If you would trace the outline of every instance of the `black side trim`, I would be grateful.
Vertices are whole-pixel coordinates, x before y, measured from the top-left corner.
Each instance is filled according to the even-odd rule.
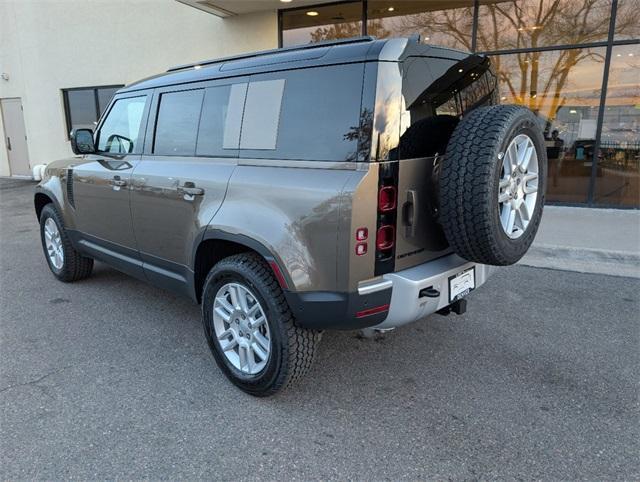
[[[140,256],[143,263],[144,272],[149,282],[161,288],[177,293],[186,295],[195,300],[196,300],[194,284],[194,272],[186,266],[163,259],[146,253],[140,252]]]
[[[84,255],[103,262],[124,273],[145,281],[148,281],[144,274],[143,264],[137,251],[81,232],[76,230],[66,230],[70,237],[75,248]]]
[[[383,322],[388,314],[388,310],[359,318],[355,317],[358,312],[390,304],[392,288],[383,290],[366,295],[360,295],[356,293],[324,292],[299,292],[285,291],[285,297],[297,321],[302,327],[315,329],[354,330],[374,326]]]
[[[73,183],[74,182],[73,177],[73,168],[68,168],[66,176],[66,185],[67,199],[69,204],[74,208],[75,208],[74,192]]]

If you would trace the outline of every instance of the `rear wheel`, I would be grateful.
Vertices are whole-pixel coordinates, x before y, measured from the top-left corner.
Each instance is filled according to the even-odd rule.
[[[536,234],[542,215],[546,182],[547,162],[544,139],[536,117],[528,108],[506,105],[483,107],[472,111],[461,120],[449,141],[442,166],[439,191],[440,212],[439,219],[449,243],[456,253],[468,260],[491,265],[509,265],[518,261],[528,250]]]
[[[219,367],[234,384],[249,394],[257,396],[269,396],[299,381],[311,367],[316,349],[321,337],[321,332],[300,328],[296,323],[281,289],[270,268],[260,256],[246,253],[225,258],[213,267],[205,282],[202,305],[204,330],[210,348]]]
[[[46,260],[52,273],[60,280],[66,282],[71,282],[83,279],[90,275],[93,267],[93,259],[85,257],[76,251],[71,242],[65,230],[60,216],[52,204],[48,204],[42,210],[40,217],[40,231],[42,244]]]

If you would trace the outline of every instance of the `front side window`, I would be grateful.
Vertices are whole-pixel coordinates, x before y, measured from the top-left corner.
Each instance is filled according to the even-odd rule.
[[[117,100],[113,105],[101,127],[98,136],[98,151],[105,153],[117,154],[140,153],[142,145],[141,128],[141,123],[147,98],[147,96],[138,96],[140,97],[125,98]]]
[[[174,155],[191,156],[195,155],[199,120],[203,102],[204,89],[163,93],[160,98],[156,126],[154,146],[153,153],[159,155]]]

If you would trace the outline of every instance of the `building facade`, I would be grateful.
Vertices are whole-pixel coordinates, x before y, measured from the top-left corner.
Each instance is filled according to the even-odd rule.
[[[161,72],[175,64],[251,51],[361,35],[384,37],[420,34],[422,41],[487,54],[492,58],[500,80],[502,102],[526,105],[537,114],[545,134],[549,164],[548,200],[553,203],[610,207],[640,208],[640,0],[354,0],[335,2],[312,0],[226,0],[95,1],[5,2],[0,4],[2,40],[0,92],[5,134],[20,133],[18,105],[22,106],[26,146],[7,146],[7,134],[0,157],[0,175],[15,175],[25,171],[24,164],[9,157],[26,157],[31,165],[70,155],[68,132],[72,127],[91,126],[116,88],[134,80]]]

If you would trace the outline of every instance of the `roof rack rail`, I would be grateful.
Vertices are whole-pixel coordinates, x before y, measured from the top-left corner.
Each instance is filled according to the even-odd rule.
[[[288,52],[323,47],[353,43],[368,42],[376,40],[376,37],[370,36],[360,36],[355,37],[324,41],[289,47],[266,50],[252,53],[207,60],[188,64],[178,65],[167,70],[167,72],[171,72],[195,67],[196,66],[202,66],[231,61],[257,57],[284,52]]]

